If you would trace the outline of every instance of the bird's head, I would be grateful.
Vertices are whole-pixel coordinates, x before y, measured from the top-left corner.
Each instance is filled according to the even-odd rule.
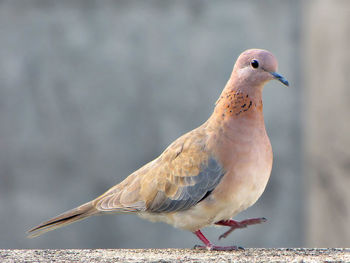
[[[256,86],[262,86],[268,81],[275,79],[287,86],[289,86],[288,81],[284,77],[277,73],[277,61],[273,54],[268,51],[259,49],[250,49],[243,52],[238,58],[234,67],[232,77],[234,77],[239,83],[243,83],[247,86],[253,87]]]

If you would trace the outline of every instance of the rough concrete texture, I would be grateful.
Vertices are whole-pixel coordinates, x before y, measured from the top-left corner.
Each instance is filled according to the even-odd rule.
[[[183,249],[117,249],[63,250],[0,250],[0,261],[8,263],[11,262],[350,262],[350,249],[304,249],[296,248],[294,249],[248,249],[230,252],[202,251]]]

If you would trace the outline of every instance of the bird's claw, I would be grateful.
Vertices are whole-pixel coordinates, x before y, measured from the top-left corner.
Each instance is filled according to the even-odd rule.
[[[234,223],[235,224],[231,226],[230,229],[219,236],[218,239],[219,240],[223,238],[225,238],[232,232],[236,229],[245,228],[249,226],[250,225],[259,224],[267,221],[268,220],[264,217],[260,217],[262,218],[256,218],[244,220],[239,222],[235,221],[230,221]]]
[[[236,229],[239,228],[245,228],[249,225],[247,224],[243,224],[239,223],[239,226],[235,226],[229,227],[231,228],[219,236],[218,240],[223,239],[221,238],[225,238],[232,232]]]
[[[205,248],[207,247],[203,246],[197,244],[192,248],[195,250],[200,250],[207,249]]]
[[[193,249],[198,250],[218,251],[231,251],[246,250],[243,247],[239,246],[217,246],[211,245],[213,246],[207,246],[195,245],[193,248]]]
[[[230,228],[230,229],[222,234],[218,237],[218,240],[222,240],[220,239],[225,238],[234,230],[234,228]]]

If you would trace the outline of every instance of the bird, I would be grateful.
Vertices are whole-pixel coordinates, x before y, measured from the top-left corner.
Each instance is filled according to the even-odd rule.
[[[271,52],[261,49],[248,49],[239,55],[233,68],[232,74],[215,104],[213,112],[203,124],[178,138],[172,143],[156,158],[129,175],[124,180],[93,200],[57,216],[27,231],[29,237],[35,237],[47,232],[86,218],[95,215],[114,213],[124,213],[135,214],[145,219],[156,222],[164,222],[178,228],[192,232],[202,241],[203,245],[198,245],[194,248],[201,249],[225,251],[235,250],[241,248],[236,246],[216,246],[205,237],[201,229],[212,225],[225,226],[230,228],[218,238],[226,238],[233,230],[265,222],[266,218],[254,218],[236,222],[232,218],[255,203],[263,193],[270,177],[273,161],[273,154],[271,144],[265,128],[263,112],[262,93],[264,85],[269,81],[274,79],[289,87],[289,82],[277,72],[277,60]]]

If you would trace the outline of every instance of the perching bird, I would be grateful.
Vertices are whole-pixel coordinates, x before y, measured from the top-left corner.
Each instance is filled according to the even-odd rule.
[[[159,157],[145,165],[130,175],[126,179],[95,199],[76,208],[62,214],[29,230],[29,236],[33,237],[91,216],[106,213],[133,213],[152,221],[162,221],[179,228],[193,232],[205,245],[197,247],[212,250],[235,250],[237,246],[222,247],[213,245],[202,233],[200,229],[214,224],[231,227],[220,237],[225,237],[235,229],[264,222],[265,218],[250,219],[239,222],[230,219],[255,203],[263,192],[270,176],[273,160],[272,148],[266,132],[263,115],[262,92],[264,84],[273,79],[277,79],[285,85],[289,87],[288,81],[276,72],[277,68],[277,61],[271,53],[265,50],[251,49],[242,53],[237,60],[230,78],[215,105],[214,112],[205,123],[174,141]]]

